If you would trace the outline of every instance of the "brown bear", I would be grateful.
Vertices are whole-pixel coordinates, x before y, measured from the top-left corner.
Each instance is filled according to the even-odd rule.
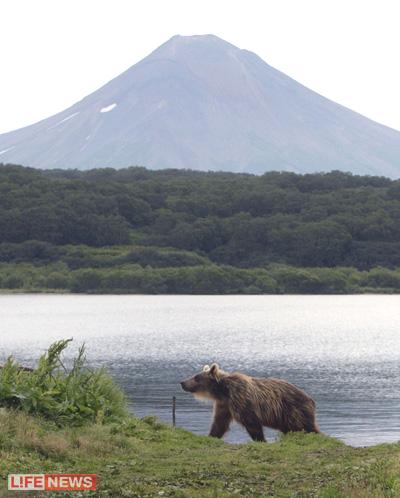
[[[265,441],[263,430],[263,426],[278,430],[284,433],[292,431],[319,432],[315,417],[315,401],[303,391],[295,386],[283,380],[271,378],[257,378],[248,376],[239,372],[229,373],[222,371],[215,362],[210,368],[207,364],[201,373],[180,383],[185,391],[193,393],[196,397],[214,400],[214,417],[210,431],[209,436],[221,438],[227,431],[233,419],[244,426],[254,441]]]

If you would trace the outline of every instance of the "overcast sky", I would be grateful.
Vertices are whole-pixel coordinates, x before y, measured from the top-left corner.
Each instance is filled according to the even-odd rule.
[[[238,46],[255,52],[267,62],[303,84],[329,98],[384,124],[400,130],[400,68],[399,59],[400,37],[400,3],[396,0],[106,0],[0,0],[0,133],[30,124],[63,110],[93,91],[138,61],[175,34],[183,35],[212,33]]]

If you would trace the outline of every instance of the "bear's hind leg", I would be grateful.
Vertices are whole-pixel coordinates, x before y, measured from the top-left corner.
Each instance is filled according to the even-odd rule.
[[[312,421],[307,423],[306,422],[305,430],[306,432],[311,433],[321,433],[321,432],[315,420]]]
[[[245,426],[246,429],[249,434],[254,441],[265,442],[266,442],[263,431],[263,428],[261,424],[256,424],[258,425],[251,425]]]
[[[262,424],[259,421],[255,416],[247,415],[241,418],[243,419],[240,421],[247,431],[251,438],[255,441],[266,442],[264,435],[263,428]]]

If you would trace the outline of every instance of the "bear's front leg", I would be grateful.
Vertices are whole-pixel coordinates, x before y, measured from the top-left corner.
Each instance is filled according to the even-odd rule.
[[[216,401],[214,405],[214,417],[212,425],[208,436],[222,438],[229,428],[232,418],[231,412],[230,412],[228,404],[220,401]]]

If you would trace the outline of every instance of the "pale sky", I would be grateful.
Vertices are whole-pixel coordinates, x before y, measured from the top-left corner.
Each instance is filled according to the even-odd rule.
[[[255,52],[268,63],[310,88],[331,99],[379,122],[400,130],[400,28],[400,2],[394,0],[0,0],[0,133],[27,125],[61,111],[101,86],[141,59],[173,35],[214,34],[242,48]]]

